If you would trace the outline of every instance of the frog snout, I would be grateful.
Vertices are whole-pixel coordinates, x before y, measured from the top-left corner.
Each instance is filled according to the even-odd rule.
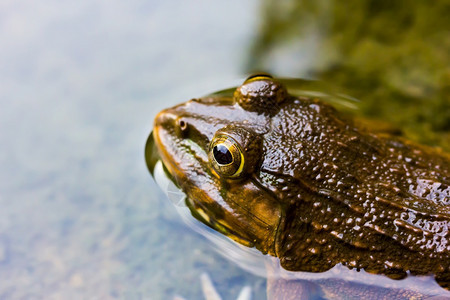
[[[171,110],[163,110],[155,117],[154,127],[158,129],[162,129],[161,128],[174,133],[180,138],[184,138],[188,131],[188,124],[187,120],[183,117],[178,115],[175,111]]]
[[[156,117],[154,121],[154,127],[162,127],[173,126],[174,122],[174,121],[176,117],[173,113],[168,110],[164,110],[160,112],[159,112]]]

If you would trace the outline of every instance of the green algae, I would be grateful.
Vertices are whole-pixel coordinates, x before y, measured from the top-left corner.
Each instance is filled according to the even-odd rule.
[[[366,116],[387,121],[402,129],[406,137],[421,143],[440,147],[450,152],[450,17],[450,3],[446,1],[424,2],[376,0],[366,1],[353,0],[347,1],[263,1],[263,7],[258,34],[249,52],[249,60],[246,67],[247,71],[259,70],[272,71],[268,62],[274,50],[282,44],[289,47],[297,43],[307,43],[307,36],[313,34],[316,42],[314,59],[310,60],[307,70],[299,66],[297,70],[299,76],[304,74],[344,88],[348,94],[361,100],[360,107],[362,113]],[[286,58],[292,61],[302,58],[300,54]]]

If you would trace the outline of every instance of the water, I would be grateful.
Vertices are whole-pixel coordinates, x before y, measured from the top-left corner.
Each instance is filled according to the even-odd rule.
[[[150,177],[144,162],[144,144],[151,129],[154,116],[159,110],[196,96],[239,83],[245,75],[241,68],[245,59],[245,50],[254,33],[257,5],[256,1],[229,1],[222,3],[203,0],[194,4],[184,1],[79,1],[67,3],[58,1],[37,2],[22,0],[0,3],[0,104],[0,163],[0,299],[169,299],[177,294],[192,299],[200,299],[200,273],[208,271],[215,282],[220,282],[219,291],[228,296],[236,296],[244,281],[264,292],[264,280],[248,275],[216,254],[204,239],[185,227],[175,210]]]

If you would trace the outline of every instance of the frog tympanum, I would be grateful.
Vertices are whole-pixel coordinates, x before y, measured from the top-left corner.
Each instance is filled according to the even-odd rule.
[[[434,275],[437,283],[446,289],[450,289],[450,155],[433,148],[419,145],[399,137],[361,127],[329,105],[317,99],[291,96],[284,85],[269,75],[257,75],[249,78],[235,90],[233,97],[211,96],[192,100],[159,113],[154,121],[153,139],[166,170],[174,181],[187,195],[187,204],[193,215],[204,223],[243,245],[256,248],[263,253],[279,258],[282,268],[293,271],[324,272],[338,264],[354,269],[384,275],[394,279],[402,279],[408,275]]]

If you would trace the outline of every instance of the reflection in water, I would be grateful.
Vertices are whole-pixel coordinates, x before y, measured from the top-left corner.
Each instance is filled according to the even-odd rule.
[[[282,75],[315,77],[347,89],[349,94],[362,100],[361,110],[367,115],[395,123],[402,128],[409,138],[433,145],[439,145],[450,151],[450,30],[450,7],[447,0],[436,1],[432,3],[424,2],[378,0],[364,1],[296,0],[280,1],[264,0],[260,22],[260,32],[250,51],[247,70],[264,70]]]

